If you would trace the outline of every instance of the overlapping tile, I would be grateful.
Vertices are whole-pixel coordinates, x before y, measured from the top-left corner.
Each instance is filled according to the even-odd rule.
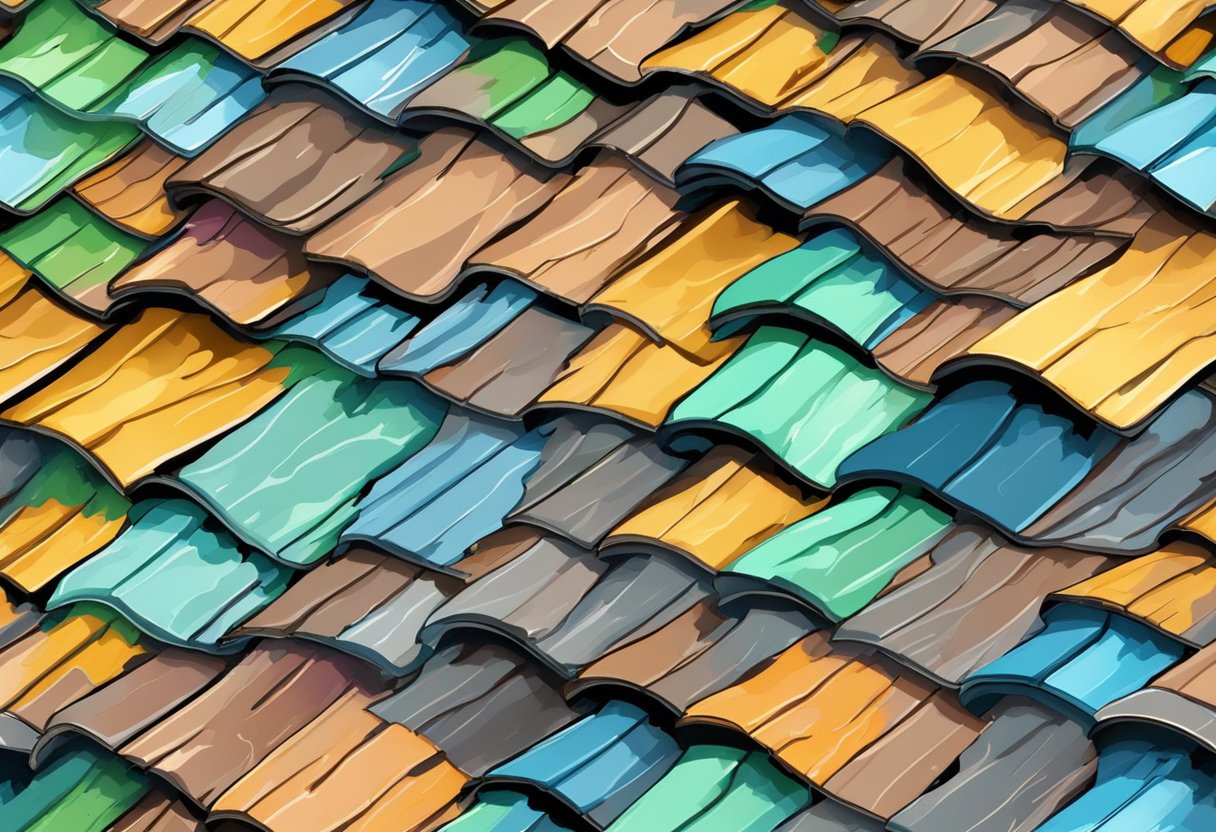
[[[183,30],[211,38],[233,53],[249,61],[258,61],[285,44],[332,22],[347,10],[358,4],[352,0],[309,0],[304,5],[283,3],[278,0],[177,0],[150,6],[137,0],[104,0],[93,5],[95,13],[128,32],[155,45],[164,43]]]
[[[932,683],[864,650],[830,646],[824,636],[814,633],[783,652],[772,664],[747,680],[692,705],[682,723],[719,724],[746,733],[776,756],[784,765],[834,797],[885,819],[913,801],[980,735],[985,723],[964,713],[953,694],[941,690]],[[909,755],[916,755],[920,763],[914,767],[905,766]]]
[[[0,577],[11,591],[0,612],[0,801],[27,807],[31,829],[174,830],[549,832],[584,831],[913,832],[1208,829],[1214,704],[1206,691],[1212,522],[1212,387],[1202,350],[1202,266],[1169,262],[1172,242],[1202,261],[1209,24],[1193,7],[1137,44],[1131,9],[985,0],[487,2],[208,0],[160,4],[42,0],[12,15],[0,57],[13,97],[0,247],[0,393]],[[50,793],[30,785],[85,749],[100,789],[68,776]],[[1097,320],[1093,345],[1075,344],[1076,320]]]
[[[281,358],[282,342],[255,345],[239,342],[204,316],[149,308],[64,373],[0,414],[1,419],[62,438],[87,454],[114,483],[125,488],[156,471],[160,465],[250,418],[310,371],[317,359],[299,350]]]
[[[239,326],[266,326],[281,312],[308,295],[326,288],[336,280],[340,271],[334,267],[305,260],[297,237],[264,228],[220,200],[210,199],[197,209],[178,233],[108,282],[106,300],[117,303],[161,293],[181,294]]]
[[[756,330],[738,352],[670,412],[664,428],[684,434],[687,445],[702,441],[695,433],[700,430],[732,432],[754,443],[800,478],[815,486],[829,488],[835,486],[838,466],[853,451],[900,426],[923,409],[930,399],[926,393],[891,380],[883,372],[869,368],[839,349],[801,333],[778,326],[765,326]]]
[[[569,179],[567,174],[552,174],[521,165],[462,129],[445,128],[420,141],[418,158],[384,180],[383,186],[353,209],[309,238],[304,249],[311,256],[354,266],[407,297],[428,301],[451,291],[466,259],[498,234],[541,208],[559,192]],[[402,238],[414,241],[401,247]]]
[[[914,573],[840,624],[834,632],[834,639],[872,644],[944,685],[959,686],[968,673],[1001,656],[1043,627],[1041,609],[1051,592],[1068,592],[1067,583],[1082,578],[1101,583],[1103,574],[1090,578],[1112,564],[1102,556],[1060,549],[1029,549],[1012,544],[977,524],[962,524],[953,527],[922,558],[929,560],[921,568],[915,560],[907,569]]]
[[[1061,128],[1070,130],[1150,72],[1155,64],[1119,33],[1068,4],[1036,0],[1019,0],[998,5],[982,20],[945,39],[935,38],[918,52],[918,57],[943,56],[971,62],[1007,81],[1009,87],[1051,116]]]
[[[612,650],[636,641],[681,616],[709,595],[708,580],[685,564],[649,557],[615,558],[609,563],[567,543],[542,539],[518,556],[456,594],[430,615],[420,638],[431,646],[465,628],[487,630],[517,641],[540,662],[567,678]]]
[[[1092,717],[1105,705],[1146,685],[1150,679],[1183,659],[1185,647],[1157,631],[1124,616],[1077,605],[1061,604],[1044,613],[1045,627],[1005,655],[968,674],[961,689],[961,700],[974,711],[983,712],[1005,694],[1015,692],[1036,698],[1082,722]]]
[[[466,36],[458,19],[441,4],[419,0],[373,0],[360,8],[354,18],[271,69],[267,77],[272,80],[295,79],[313,81],[334,89],[381,118],[395,122],[411,98],[461,62],[467,55],[474,41]]]
[[[341,368],[316,363],[286,394],[215,443],[194,460],[172,474],[172,482],[205,503],[245,542],[287,564],[311,565],[334,549],[342,530],[354,520],[358,498],[373,480],[409,459],[433,437],[443,417],[444,407],[420,387],[407,382],[368,381]]]
[[[56,579],[65,571],[110,543],[122,529],[130,504],[94,468],[71,449],[54,441],[8,430],[0,447],[0,456],[4,461],[6,484],[0,528],[0,575],[25,592],[37,591]]]
[[[1214,806],[1210,791],[1213,775],[1210,762],[1193,763],[1190,757],[1193,746],[1185,744],[1160,744],[1137,738],[1129,738],[1111,745],[1100,753],[1096,784],[1038,828],[1042,832],[1063,832],[1076,829],[1097,830],[1104,826],[1115,830],[1120,826],[1163,825],[1182,830],[1200,830],[1213,816]]]
[[[486,788],[500,783],[525,784],[555,797],[600,828],[607,828],[632,804],[673,769],[680,756],[680,746],[639,707],[612,700],[599,710],[569,725],[516,757],[487,772],[482,782]]]
[[[1016,399],[1007,383],[991,381],[968,384],[943,397],[915,423],[860,450],[841,465],[840,476],[845,481],[875,477],[920,483],[997,525],[1003,532],[1035,545],[1062,545],[1087,550],[1129,554],[1150,551],[1162,532],[1209,501],[1205,462],[1213,404],[1205,393],[1194,391],[1177,401],[1136,438],[1122,438],[1108,430]],[[1141,484],[1141,471],[1160,471]]]
[[[245,212],[281,230],[305,235],[358,204],[378,187],[381,175],[401,159],[416,152],[415,146],[403,136],[351,110],[327,95],[291,85],[276,88],[267,100],[193,160],[173,173],[164,185],[175,200],[196,192],[211,193],[230,201]]]
[[[976,295],[996,297],[1019,307],[1029,305],[1098,270],[1125,249],[1132,233],[1144,225],[1155,209],[1135,189],[1134,176],[1118,178],[1102,175],[1075,181],[1075,195],[1066,191],[1038,206],[1027,218],[1068,227],[1067,231],[1033,226],[1013,228],[976,218],[968,211],[937,198],[909,163],[895,159],[868,177],[805,210],[804,223],[843,223],[881,248],[882,254],[930,288],[948,295]]]
[[[127,527],[109,544],[62,578],[47,604],[48,609],[90,601],[114,608],[142,629],[165,643],[216,650],[221,636],[271,602],[286,589],[292,571],[255,552],[242,552],[233,538],[224,531],[209,527],[205,513],[186,501],[144,501],[129,513]],[[190,576],[190,597],[180,594],[183,577]]]
[[[642,63],[646,57],[674,39],[688,28],[712,21],[715,17],[743,5],[743,0],[697,0],[686,5],[665,3],[640,3],[635,0],[575,0],[568,4],[556,4],[549,0],[461,0],[491,21],[517,26],[529,32],[550,48],[560,45],[591,67],[619,82],[630,83],[640,80]]]
[[[1211,567],[1211,557],[1204,547],[1179,541],[1167,544],[1157,551],[1119,565],[1109,571],[1055,592],[1056,597],[1075,602],[1083,602],[1120,611],[1197,647],[1202,647],[1216,640],[1208,585],[1216,576]]]

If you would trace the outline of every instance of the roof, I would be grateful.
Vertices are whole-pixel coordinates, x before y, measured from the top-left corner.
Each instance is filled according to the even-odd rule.
[[[1200,0],[0,0],[0,827],[18,832],[203,832],[884,832],[1209,832],[1216,827],[1216,605],[1216,392],[1210,318],[1216,6]]]

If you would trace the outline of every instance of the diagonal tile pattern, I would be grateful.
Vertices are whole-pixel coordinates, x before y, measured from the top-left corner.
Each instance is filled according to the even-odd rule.
[[[1211,832],[1216,824],[1216,397],[1210,302],[1216,225],[1216,8],[1197,0],[0,0],[0,832]]]

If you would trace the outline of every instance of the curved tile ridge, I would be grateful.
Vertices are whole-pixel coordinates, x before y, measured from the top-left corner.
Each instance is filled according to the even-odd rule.
[[[1117,256],[1158,209],[1146,198],[1147,185],[1127,171],[1114,177],[1092,168],[1025,217],[1031,225],[1016,228],[980,218],[922,185],[911,163],[895,158],[874,173],[809,208],[802,214],[804,228],[841,222],[880,248],[884,255],[921,283],[946,295],[981,295],[1003,300],[1021,309],[1097,271]]]
[[[9,777],[0,776],[0,811],[10,829],[23,831],[44,828],[72,829],[78,832],[113,832],[130,828],[131,814],[137,812],[148,798],[169,801],[157,792],[149,778],[133,770],[123,761],[87,746],[64,751],[36,772]],[[174,826],[165,825],[166,830],[185,832],[202,829],[202,825],[179,807],[173,807]]]
[[[148,500],[132,508],[126,527],[112,542],[62,577],[46,605],[48,610],[88,601],[114,608],[141,629],[164,643],[212,651],[240,649],[241,643],[220,644],[220,637],[283,593],[292,571],[255,552],[243,553],[228,533],[210,528],[204,510],[184,500]],[[182,594],[187,585],[189,589],[188,601]]]
[[[661,425],[675,404],[722,366],[743,341],[740,337],[712,343],[701,357],[695,357],[673,346],[660,344],[626,323],[613,323],[604,328],[571,357],[552,385],[536,399],[535,409],[573,409],[606,415],[642,429],[654,430]]]
[[[444,128],[420,141],[418,158],[387,177],[375,193],[309,238],[304,249],[309,256],[357,267],[390,289],[415,300],[431,301],[451,291],[466,259],[500,233],[538,211],[566,185],[570,176],[521,166],[461,128]],[[403,248],[402,240],[415,241]]]
[[[988,723],[965,712],[952,694],[871,651],[844,645],[830,645],[822,633],[813,633],[783,652],[769,666],[738,684],[693,704],[680,725],[713,724],[743,732],[771,752],[784,766],[834,798],[886,820],[922,794],[982,732]],[[914,767],[906,764],[912,756],[919,761]]]
[[[391,696],[379,701],[369,709],[380,719],[405,727],[434,743],[454,766],[470,777],[480,777],[540,740],[575,722],[582,714],[571,708],[559,694],[557,677],[506,647],[489,644],[449,646],[431,657],[411,683]]]
[[[34,755],[39,760],[71,736],[82,733],[137,766],[169,781],[186,797],[205,810],[214,806],[217,799],[289,740],[328,711],[354,707],[360,714],[384,688],[363,661],[291,641],[258,644],[231,667],[195,653],[158,656],[54,714]]]
[[[186,163],[186,159],[145,138],[115,161],[74,185],[71,192],[95,212],[127,232],[149,239],[155,239],[177,226],[188,215],[172,203],[165,192],[166,180]]]
[[[1103,706],[1146,685],[1154,676],[1179,662],[1187,650],[1177,641],[1122,615],[1066,603],[1050,607],[1042,616],[1046,626],[1009,652],[967,675],[961,687],[960,701],[975,713],[985,711],[1007,694],[1017,694],[1035,698],[1087,725]]]
[[[853,185],[881,168],[892,155],[888,146],[876,137],[845,137],[840,130],[826,126],[823,120],[811,115],[798,113],[783,116],[757,129],[724,137],[709,143],[686,159],[677,171],[676,181],[687,190],[724,182],[748,189],[758,189],[788,209],[800,214],[812,205]]]
[[[958,772],[930,790],[892,818],[886,828],[892,832],[966,832],[991,822],[1010,832],[1034,832],[1050,816],[1068,804],[1091,783],[1098,767],[1098,755],[1081,725],[1032,701],[1013,697],[1002,702],[993,710],[988,728],[960,755]]]
[[[934,250],[940,247],[949,252],[948,243],[960,227],[987,238],[1003,240],[1015,234],[1026,243],[1045,233],[1091,246],[1104,238],[1109,242],[1129,239],[1161,209],[1149,183],[1132,171],[1083,158],[1070,160],[1062,177],[1023,200],[1021,218],[1012,222],[976,216],[965,204],[935,183],[911,161],[896,156],[872,174],[804,211],[803,225],[837,217],[873,237],[890,254],[897,257],[903,245],[920,244]],[[918,204],[915,215],[925,215],[932,225],[913,234],[910,240],[892,230],[886,234],[870,229],[869,214],[897,225],[902,222],[910,233],[917,230],[916,216],[897,219],[886,216],[886,200],[893,200],[892,213],[906,201]],[[934,235],[937,224],[949,223]]]
[[[1104,706],[1097,714],[1099,730],[1125,723],[1162,727],[1216,751],[1216,691],[1214,669],[1216,665],[1216,651],[1207,647],[1154,679],[1148,686],[1127,695]]]
[[[630,323],[664,345],[671,345],[693,357],[706,358],[714,352],[709,342],[714,337],[707,324],[715,299],[729,284],[762,263],[797,247],[799,240],[757,221],[752,210],[739,200],[731,200],[695,213],[669,238],[626,269],[581,307],[586,317],[600,310]]]
[[[1160,61],[1175,66],[1185,66],[1195,59],[1212,40],[1211,30],[1204,16],[1214,4],[1204,0],[1077,0],[1064,1],[1113,25],[1134,43]]]
[[[130,503],[75,451],[60,443],[16,431],[5,431],[0,443],[0,469],[4,477],[4,492],[0,502],[0,576],[25,593],[34,593],[58,578],[61,574],[111,542],[122,529]]]
[[[687,832],[729,828],[743,832],[766,832],[810,801],[807,788],[777,768],[765,754],[717,745],[696,744],[686,749],[665,775],[627,808],[608,828],[608,832]]]
[[[1119,259],[1021,313],[970,347],[957,365],[1000,364],[1030,374],[1091,415],[1120,431],[1136,431],[1177,397],[1216,357],[1204,304],[1212,294],[1206,263],[1216,252],[1216,236],[1163,211],[1147,223]],[[1120,355],[1124,360],[1109,361],[1111,355]]]
[[[41,0],[20,18],[15,33],[0,46],[0,74],[18,79],[64,110],[77,113],[87,112],[119,89],[130,76],[151,57],[148,52],[118,37],[114,31],[88,15],[82,5],[72,0]]]
[[[1015,93],[1050,116],[1059,127],[1069,131],[1150,72],[1157,65],[1117,32],[1069,5],[1051,0],[1017,0],[999,5],[984,18],[951,37],[924,43],[913,60],[942,57],[965,61],[997,76]]]
[[[430,613],[459,592],[463,584],[455,577],[405,563],[399,559],[355,547],[299,577],[280,597],[226,636],[239,639],[254,636],[315,641],[377,665],[384,673],[399,677],[415,671],[432,651],[417,638]],[[460,563],[463,568],[471,569],[470,558]]]
[[[134,261],[148,247],[146,240],[122,230],[95,214],[79,201],[66,196],[60,198],[36,214],[0,231],[0,248],[8,258],[36,275],[63,300],[94,319],[105,315],[113,304],[107,293],[108,282]]]
[[[312,293],[328,287],[338,278],[339,270],[329,264],[312,262],[304,258],[302,242],[296,237],[257,224],[220,199],[209,199],[191,215],[182,229],[108,282],[108,294],[112,307],[164,293],[182,295],[238,327],[267,328],[277,317]]]
[[[802,333],[773,325],[759,328],[731,358],[671,411],[664,425],[664,434],[673,448],[710,444],[712,432],[725,431],[754,442],[793,474],[816,487],[831,489],[837,482],[837,468],[853,451],[894,430],[925,408],[932,398],[926,393],[891,380],[885,373],[866,367],[841,350]]]
[[[304,297],[267,321],[264,328],[249,335],[303,343],[319,351],[341,366],[364,377],[376,378],[378,361],[409,336],[420,323],[420,319],[381,297],[372,282],[348,272],[325,288]]]
[[[190,38],[155,56],[115,35],[110,29],[94,20],[74,0],[44,0],[24,16],[16,34],[0,48],[0,73],[17,80],[71,121],[76,117],[90,120],[89,131],[101,134],[83,147],[96,162],[107,146],[112,153],[128,141],[136,125],[173,151],[191,156],[222,132],[264,97],[258,73],[208,43]],[[31,117],[41,122],[50,117],[39,109]],[[6,102],[6,108],[16,106],[16,102]]]
[[[0,168],[0,206],[23,215],[33,213],[55,198],[59,193],[115,158],[138,140],[140,133],[134,125],[118,122],[91,122],[61,111],[10,79],[0,80]]]
[[[640,556],[605,561],[561,541],[541,540],[518,556],[453,595],[429,616],[419,638],[430,647],[449,640],[476,640],[475,631],[491,631],[518,643],[538,660],[565,678],[572,678],[581,668],[666,626],[709,598],[708,580],[687,566],[658,557]]]
[[[486,773],[476,786],[491,789],[500,785],[523,786],[538,789],[555,798],[599,829],[607,828],[668,773],[681,757],[680,745],[635,705],[611,700],[594,712],[576,721]]]
[[[397,122],[406,126],[418,119],[439,115],[480,124],[504,141],[515,143],[529,154],[550,165],[567,165],[587,142],[627,114],[633,107],[614,104],[568,73],[553,67],[544,52],[520,37],[484,41],[473,45],[465,61],[414,95],[403,110]]]
[[[1188,66],[1210,44],[1212,35],[1206,20],[1201,19],[1209,4],[1201,0],[1060,0],[1058,5],[1068,5],[1118,31],[1140,50],[1160,62],[1179,67]],[[830,0],[808,0],[831,14],[841,23],[863,23],[880,28],[913,45],[939,42],[957,35],[990,15],[998,15],[1002,4],[997,0],[853,0],[841,3]]]
[[[850,231],[837,228],[814,235],[797,248],[774,257],[737,278],[717,295],[707,324],[717,338],[736,333],[760,321],[794,327],[801,325],[825,329],[871,354],[878,367],[898,381],[920,388],[932,388],[931,379],[936,368],[1015,315],[1012,305],[989,297],[945,297],[918,285]]]
[[[409,459],[434,437],[446,410],[436,398],[412,383],[366,380],[338,367],[318,364],[312,373],[255,416],[237,427],[184,467],[162,479],[185,490],[211,509],[237,537],[283,563],[300,567],[314,564],[333,550],[343,529],[354,519],[359,498],[371,482]]]
[[[784,528],[727,565],[715,581],[715,587],[724,598],[733,599],[742,594],[784,592],[834,623],[866,607],[895,580],[901,571],[931,551],[952,525],[950,516],[911,495],[889,488],[864,489]]]
[[[661,4],[639,4],[633,0],[507,0],[460,0],[463,4],[493,23],[511,25],[527,31],[550,49],[560,46],[586,65],[615,82],[630,84],[641,81],[643,61],[651,54],[676,39],[688,29],[703,25],[745,4],[746,0],[699,0],[683,5]]]
[[[675,208],[679,193],[640,171],[618,152],[604,152],[578,171],[568,185],[524,223],[493,240],[469,258],[464,269],[470,275],[488,271],[517,279],[538,291],[575,305],[589,301],[597,292],[614,281],[629,264],[655,250],[685,225],[686,215]]]
[[[492,416],[518,419],[542,391],[548,388],[565,365],[566,359],[594,334],[594,329],[550,311],[541,304],[539,296],[526,284],[507,279],[492,286],[484,282],[471,286],[455,303],[438,313],[407,340],[385,354],[378,364],[379,374],[411,377],[453,402]]]
[[[1036,832],[1102,832],[1109,830],[1162,827],[1184,832],[1199,832],[1209,826],[1216,817],[1216,784],[1210,762],[1197,764],[1190,759],[1193,746],[1186,744],[1159,744],[1143,738],[1127,738],[1111,744],[1100,751],[1096,784],[1040,826]]]
[[[112,610],[93,604],[82,604],[50,614],[42,614],[30,605],[15,606],[6,601],[0,607],[3,623],[0,633],[0,656],[7,670],[0,689],[0,708],[6,736],[11,736],[15,726],[33,748],[43,742],[53,715],[163,653],[157,643],[141,637],[140,631]],[[216,661],[209,656],[203,661]]]
[[[682,41],[650,56],[642,66],[647,75],[667,71],[688,74],[726,89],[745,106],[763,114],[801,110],[815,111],[848,122],[859,112],[923,80],[923,76],[903,61],[897,47],[886,37],[861,32],[842,35],[819,26],[809,17],[801,0],[764,1],[746,6]]]
[[[59,304],[41,287],[27,279],[31,276],[6,255],[0,254],[0,273],[0,290],[0,328],[6,336],[0,344],[0,401],[9,401],[30,390],[88,349],[105,335],[108,327]]]
[[[705,598],[666,624],[612,650],[580,670],[566,689],[568,697],[585,693],[603,700],[617,687],[648,696],[649,700],[679,716],[695,702],[727,688],[763,669],[770,661],[816,627],[808,617],[779,603],[765,604],[762,600],[730,607],[729,613],[719,604]]]
[[[327,27],[344,21],[345,12],[359,5],[361,0],[232,0],[170,0],[150,5],[139,0],[103,0],[90,3],[92,11],[126,32],[154,45],[161,45],[182,31],[206,37],[242,59],[257,64],[275,63],[278,58],[276,54],[285,47],[296,48],[323,33]]]
[[[1071,136],[1070,145],[1073,152],[1108,156],[1143,174],[1189,207],[1211,216],[1216,208],[1216,191],[1204,173],[1209,169],[1212,157],[1212,135],[1216,127],[1216,82],[1209,78],[1201,78],[1193,83],[1177,72],[1160,67],[1079,126]]]
[[[1020,116],[984,87],[955,72],[949,70],[862,112],[855,122],[869,126],[911,154],[937,180],[980,213],[1007,220],[1023,219],[1026,199],[1063,176],[1067,144],[1045,127]]]
[[[312,371],[324,359],[302,348],[284,350],[282,341],[258,345],[239,342],[204,315],[185,314],[165,309],[148,309],[127,325],[116,328],[107,340],[48,384],[0,413],[1,420],[52,435],[75,446],[123,491],[141,479],[160,470],[173,459],[244,422]]]
[[[650,495],[648,488],[658,488],[681,469],[684,463],[667,455],[633,432],[577,414],[549,420],[528,431],[520,424],[452,408],[429,445],[378,479],[355,506],[357,516],[341,534],[341,544],[363,543],[440,571],[459,571],[458,563],[472,544],[509,523],[529,523],[553,529],[583,544],[594,544]],[[611,483],[616,492],[606,497],[603,483]],[[621,487],[632,480],[634,488]],[[592,508],[579,516],[581,508]]]
[[[164,188],[175,202],[196,193],[212,194],[229,201],[248,214],[280,231],[303,235],[312,232],[358,204],[377,189],[386,170],[417,153],[416,143],[400,133],[374,121],[322,92],[295,85],[275,87],[266,100],[201,153],[167,178]]]
[[[1207,549],[1187,542],[1175,541],[1163,545],[1159,550],[1121,564],[1110,570],[1053,593],[1053,597],[1077,603],[1088,603],[1121,612],[1195,647],[1203,647],[1216,640],[1216,596],[1212,589],[1216,581],[1216,565]]]
[[[1121,438],[1099,426],[1085,425],[1032,404],[1019,402],[1005,382],[990,381],[969,383],[942,398],[917,421],[862,448],[839,466],[842,483],[877,477],[920,484],[993,523],[1002,533],[1033,546],[1059,545],[1090,551],[1130,554],[1151,551],[1159,535],[1210,500],[1210,469],[1205,450],[1215,439],[1210,426],[1216,413],[1210,396],[1195,390],[1177,401],[1135,438]]]
[[[395,124],[412,97],[465,60],[476,39],[466,36],[461,22],[441,4],[424,0],[373,0],[362,6],[351,21],[329,32],[286,60],[270,68],[266,83],[297,80],[320,84],[327,89],[336,90],[369,112]]]
[[[876,647],[943,686],[958,687],[969,673],[1001,656],[1044,627],[1040,612],[1048,597],[1079,579],[1103,580],[1113,562],[1104,556],[1063,549],[1028,549],[1013,544],[979,524],[967,523],[954,526],[907,570],[920,569],[905,581],[894,580],[893,585],[834,629],[834,641],[856,641]]]
[[[820,511],[827,501],[822,495],[807,494],[774,472],[773,467],[765,458],[727,443],[714,447],[604,537],[599,550],[608,557],[619,553],[664,552],[681,556],[711,573],[724,567],[762,541],[789,525]]]
[[[399,725],[386,723],[365,709],[368,701],[362,696],[341,697],[280,744],[215,801],[210,819],[231,820],[274,832],[308,829],[317,832],[383,828],[387,825],[410,830],[432,829],[460,814],[459,797],[469,778],[449,761],[438,747],[424,736]],[[308,779],[308,797],[301,800],[298,791]]]

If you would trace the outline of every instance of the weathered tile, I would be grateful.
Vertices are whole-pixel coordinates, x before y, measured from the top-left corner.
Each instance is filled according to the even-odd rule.
[[[307,295],[331,285],[339,276],[336,267],[307,261],[298,238],[260,226],[220,199],[210,199],[194,212],[180,232],[108,282],[109,296],[116,302],[159,293],[181,293],[239,326],[265,326],[275,315]]]
[[[629,807],[669,772],[680,757],[680,745],[636,706],[621,701],[610,701],[597,711],[569,725],[487,773],[480,783],[486,789],[501,784],[525,783],[545,791],[601,829],[608,827]]]
[[[411,299],[432,301],[452,291],[466,259],[507,228],[527,218],[548,203],[568,181],[569,177],[522,167],[462,129],[444,128],[420,142],[420,157],[386,178],[380,188],[357,206],[309,238],[304,251],[312,257],[340,262],[364,270],[373,278]]]
[[[66,574],[58,583],[47,604],[48,609],[91,601],[118,610],[126,619],[164,643],[206,650],[239,649],[240,642],[220,645],[220,637],[271,602],[286,589],[292,571],[257,552],[242,552],[235,539],[211,520],[203,509],[185,500],[143,500],[130,511],[126,527],[113,541]]]
[[[1080,578],[1087,578],[1112,565],[1109,558],[1062,549],[1029,549],[1014,545],[976,523],[956,526],[927,552],[928,563],[913,576],[883,594],[836,627],[834,639],[872,644],[943,685],[957,687],[969,673],[1006,653],[1044,627],[1039,611],[1050,594]]]
[[[1186,650],[1181,644],[1148,627],[1122,615],[1071,604],[1060,604],[1044,612],[1045,627],[1009,652],[966,676],[959,698],[974,712],[985,712],[1003,696],[1014,693],[1035,698],[1075,720],[1087,723],[1101,707],[1146,685],[1154,676],[1179,662]]]
[[[286,393],[171,476],[173,481],[208,506],[240,539],[286,564],[308,566],[333,551],[344,528],[354,519],[359,498],[374,480],[408,460],[432,439],[444,415],[444,407],[433,396],[410,382],[369,381],[338,367],[317,361],[312,371]]]
[[[200,192],[221,197],[276,229],[295,234],[308,234],[355,206],[380,187],[381,176],[400,159],[417,152],[413,141],[319,92],[291,85],[275,88],[269,98],[199,155],[168,177],[166,188],[175,199]]]
[[[895,382],[879,370],[872,370],[839,349],[795,331],[767,325],[757,330],[736,354],[676,406],[668,416],[664,428],[690,445],[697,441],[696,431],[728,431],[756,444],[795,475],[814,486],[829,489],[836,484],[837,468],[853,451],[890,432],[920,412],[930,402],[929,394]]]

